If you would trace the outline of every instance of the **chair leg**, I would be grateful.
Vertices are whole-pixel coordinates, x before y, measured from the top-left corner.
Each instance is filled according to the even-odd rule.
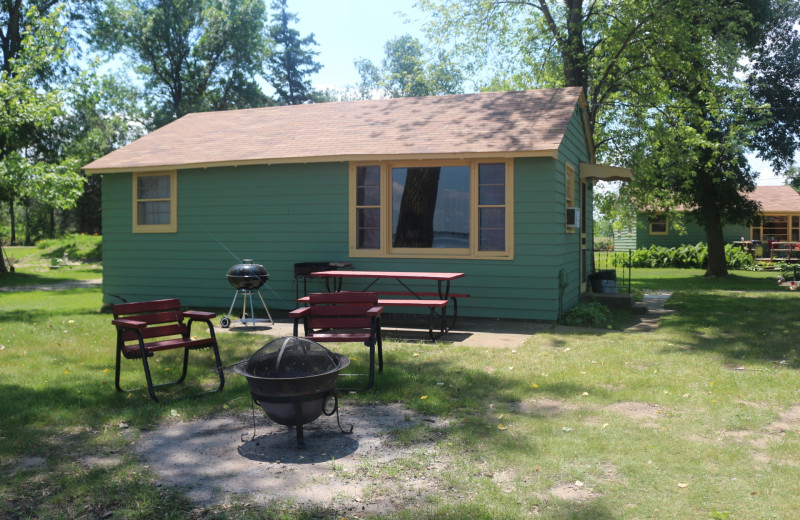
[[[187,374],[189,355],[189,348],[184,348],[183,365],[181,376],[171,384],[178,384],[184,381]]]
[[[369,389],[373,386],[374,382],[375,366],[375,344],[374,340],[369,345],[370,349],[369,372],[369,377],[368,382],[365,388],[365,391]]]
[[[382,372],[383,370],[382,345],[382,338],[380,328],[376,332],[376,337],[378,353],[379,370],[377,371]]]
[[[125,392],[120,386],[121,359],[121,350],[118,344],[116,351],[116,358],[115,381],[115,385],[116,389],[120,392]]]
[[[154,386],[152,382],[151,374],[149,368],[149,364],[147,360],[147,356],[143,354],[142,359],[147,384],[149,393],[151,398],[156,402],[158,402],[157,398],[154,391]]]

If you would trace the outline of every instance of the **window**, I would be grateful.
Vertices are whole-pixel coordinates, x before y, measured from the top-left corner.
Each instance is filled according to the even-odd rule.
[[[483,251],[504,251],[506,247],[506,188],[505,163],[480,164],[478,174],[479,178],[478,199],[479,223],[479,235],[478,250]]]
[[[356,212],[357,242],[362,249],[380,249],[380,166],[362,166],[357,168],[356,191]]]
[[[142,173],[133,175],[133,233],[168,233],[177,231],[177,203],[176,190],[177,176],[176,172],[168,172],[164,173]]]
[[[575,207],[575,174],[574,169],[571,165],[567,164],[565,166],[565,208],[568,208]],[[567,232],[574,233],[576,229],[572,226],[566,226],[567,221],[566,210],[565,211],[565,228]]]
[[[787,241],[789,236],[789,215],[766,215],[762,217],[761,226],[756,226],[752,227],[751,232],[752,240],[762,240],[767,242],[782,241]],[[794,217],[792,217],[792,223],[794,223]]]
[[[650,218],[650,222],[649,226],[651,235],[664,235],[668,234],[668,219],[665,215],[661,215]]]
[[[351,165],[351,256],[448,257],[511,257],[511,226],[509,220],[509,205],[511,186],[510,164],[505,162],[451,161],[437,163],[416,161],[412,163],[390,163]]]

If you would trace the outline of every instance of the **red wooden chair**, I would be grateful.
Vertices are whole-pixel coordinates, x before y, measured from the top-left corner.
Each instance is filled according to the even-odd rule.
[[[117,329],[115,385],[118,391],[132,391],[136,389],[124,390],[120,387],[121,356],[127,359],[141,359],[150,396],[154,401],[158,402],[154,388],[181,383],[186,377],[190,350],[209,348],[213,350],[220,381],[218,388],[207,393],[223,390],[224,380],[219,351],[211,319],[215,317],[215,313],[198,311],[182,311],[179,299],[159,300],[118,304],[113,306],[113,323]],[[148,359],[156,352],[184,348],[182,373],[178,379],[171,382],[153,385]],[[193,321],[199,321],[207,324],[210,337],[204,338],[192,338],[191,329]],[[184,318],[188,318],[188,323],[184,323]]]
[[[383,308],[378,305],[378,292],[335,292],[333,293],[313,293],[309,295],[307,307],[303,307],[290,312],[289,316],[294,319],[294,336],[298,336],[299,322],[303,321],[305,337],[319,343],[336,342],[363,342],[370,350],[368,382],[364,390],[371,388],[374,382],[376,348],[377,346],[378,371],[381,372],[383,368],[380,318]],[[352,376],[357,374],[338,374],[342,376]]]

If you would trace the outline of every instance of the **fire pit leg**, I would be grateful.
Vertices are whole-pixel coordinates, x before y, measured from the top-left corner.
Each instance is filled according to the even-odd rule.
[[[298,449],[302,449],[306,448],[303,435],[302,410],[302,402],[296,400],[295,405],[295,413],[297,420],[296,427],[296,431],[297,445]]]

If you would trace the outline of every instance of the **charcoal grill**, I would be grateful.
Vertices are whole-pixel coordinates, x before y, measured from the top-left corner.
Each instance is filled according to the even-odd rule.
[[[222,317],[220,321],[221,327],[226,328],[232,323],[230,317],[240,293],[243,298],[242,315],[240,323],[246,325],[250,322],[254,327],[256,323],[269,322],[275,325],[259,289],[269,280],[269,275],[263,265],[253,263],[253,259],[244,259],[242,263],[232,266],[228,271],[226,276],[229,282],[236,290],[232,303],[226,316]],[[257,294],[266,312],[268,319],[256,319],[253,304],[253,293]],[[248,300],[250,305],[250,318],[247,317],[247,306]]]
[[[279,424],[296,428],[297,447],[304,448],[303,425],[312,422],[322,414],[330,416],[336,413],[338,422],[338,398],[336,390],[336,382],[339,371],[350,365],[350,358],[333,352],[315,342],[304,338],[289,336],[270,341],[253,354],[250,358],[234,365],[234,371],[247,379],[253,401],[261,407],[269,418]]]

